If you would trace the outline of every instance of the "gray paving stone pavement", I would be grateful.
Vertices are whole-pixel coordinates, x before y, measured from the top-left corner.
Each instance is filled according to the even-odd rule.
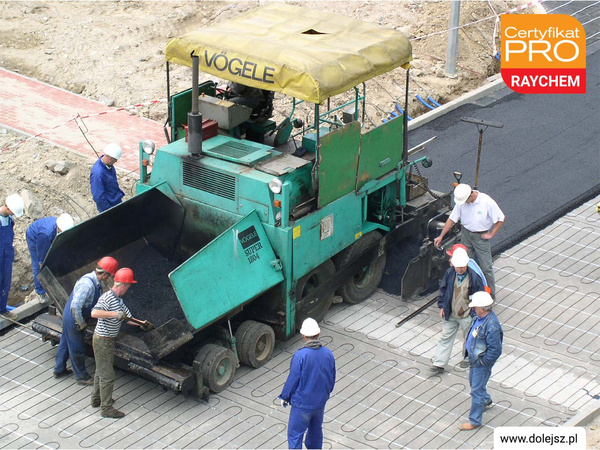
[[[593,395],[600,393],[600,217],[594,211],[600,197],[586,203],[495,259],[499,299],[494,307],[505,330],[504,352],[494,369],[488,388],[496,404],[484,413],[484,426],[471,433],[460,432],[456,426],[467,419],[470,403],[468,369],[459,368],[461,344],[457,341],[445,374],[430,376],[429,369],[441,328],[435,304],[398,328],[394,325],[425,302],[409,303],[379,290],[361,305],[334,305],[322,325],[323,340],[335,354],[339,380],[327,406],[324,427],[326,448],[492,448],[494,428],[502,426],[559,426],[579,412],[594,405]],[[261,369],[240,368],[230,388],[202,403],[162,389],[153,383],[118,370],[115,390],[116,406],[128,414],[121,420],[103,419],[88,401],[91,388],[78,386],[72,376],[54,380],[52,372],[56,350],[27,328],[10,329],[0,339],[0,448],[287,448],[286,431],[289,409],[280,408],[274,398],[280,393],[289,369],[290,358],[301,345],[299,337],[277,344],[273,359]],[[90,357],[89,371],[95,367]]]

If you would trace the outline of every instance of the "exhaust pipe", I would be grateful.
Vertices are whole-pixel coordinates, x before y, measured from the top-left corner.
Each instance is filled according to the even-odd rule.
[[[199,86],[199,57],[192,52],[191,56],[193,64],[192,67],[192,111],[188,113],[188,152],[193,156],[199,157],[202,153],[202,114],[200,114],[198,110]]]

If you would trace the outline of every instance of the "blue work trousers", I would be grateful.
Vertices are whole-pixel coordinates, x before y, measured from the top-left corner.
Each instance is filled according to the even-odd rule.
[[[470,367],[469,380],[471,388],[471,392],[472,402],[469,416],[469,420],[472,425],[478,426],[482,426],[482,418],[485,404],[491,400],[491,398],[487,391],[487,384],[491,376],[492,368],[487,366],[480,366],[476,367]]]
[[[0,243],[0,314],[4,313],[8,310],[6,309],[12,278],[12,269],[14,258],[14,249],[12,245],[4,244]]]
[[[322,449],[323,441],[323,434],[322,427],[324,416],[324,408],[314,409],[306,409],[292,406],[289,419],[288,428],[288,445],[290,449],[302,449],[302,447],[305,431],[306,433],[306,440],[305,444],[307,449]]]
[[[36,243],[28,237],[26,237],[27,243],[31,258],[32,264],[33,275],[35,288],[35,292],[40,295],[45,293],[45,290],[38,279],[38,275],[40,271],[40,267],[39,263],[40,259],[38,256],[36,248]],[[46,257],[43,255],[42,260]]]
[[[65,371],[67,361],[70,357],[72,367],[77,380],[86,379],[90,377],[85,365],[86,347],[84,336],[85,331],[79,331],[74,320],[70,310],[70,301],[66,304],[63,320],[63,325],[62,334],[56,357],[54,373],[59,373]]]

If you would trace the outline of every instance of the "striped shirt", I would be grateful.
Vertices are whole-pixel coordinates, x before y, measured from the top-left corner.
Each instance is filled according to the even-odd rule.
[[[114,311],[124,311],[128,317],[132,317],[131,313],[125,305],[122,299],[116,296],[112,288],[101,296],[93,310]],[[111,318],[107,319],[99,318],[95,330],[95,334],[103,337],[112,338],[116,338],[120,330],[122,322],[117,320],[116,318]]]

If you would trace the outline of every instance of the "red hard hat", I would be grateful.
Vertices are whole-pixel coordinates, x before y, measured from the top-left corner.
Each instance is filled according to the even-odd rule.
[[[114,277],[114,282],[126,283],[131,284],[136,283],[138,282],[134,280],[134,275],[133,271],[129,268],[122,268],[117,271]]]
[[[467,247],[465,245],[461,244],[454,244],[449,251],[445,252],[448,253],[446,254],[452,257],[454,251],[458,248],[460,248],[466,251],[467,251]]]
[[[118,268],[118,263],[116,259],[112,257],[107,256],[100,259],[97,264],[100,268],[109,273],[114,276]]]

